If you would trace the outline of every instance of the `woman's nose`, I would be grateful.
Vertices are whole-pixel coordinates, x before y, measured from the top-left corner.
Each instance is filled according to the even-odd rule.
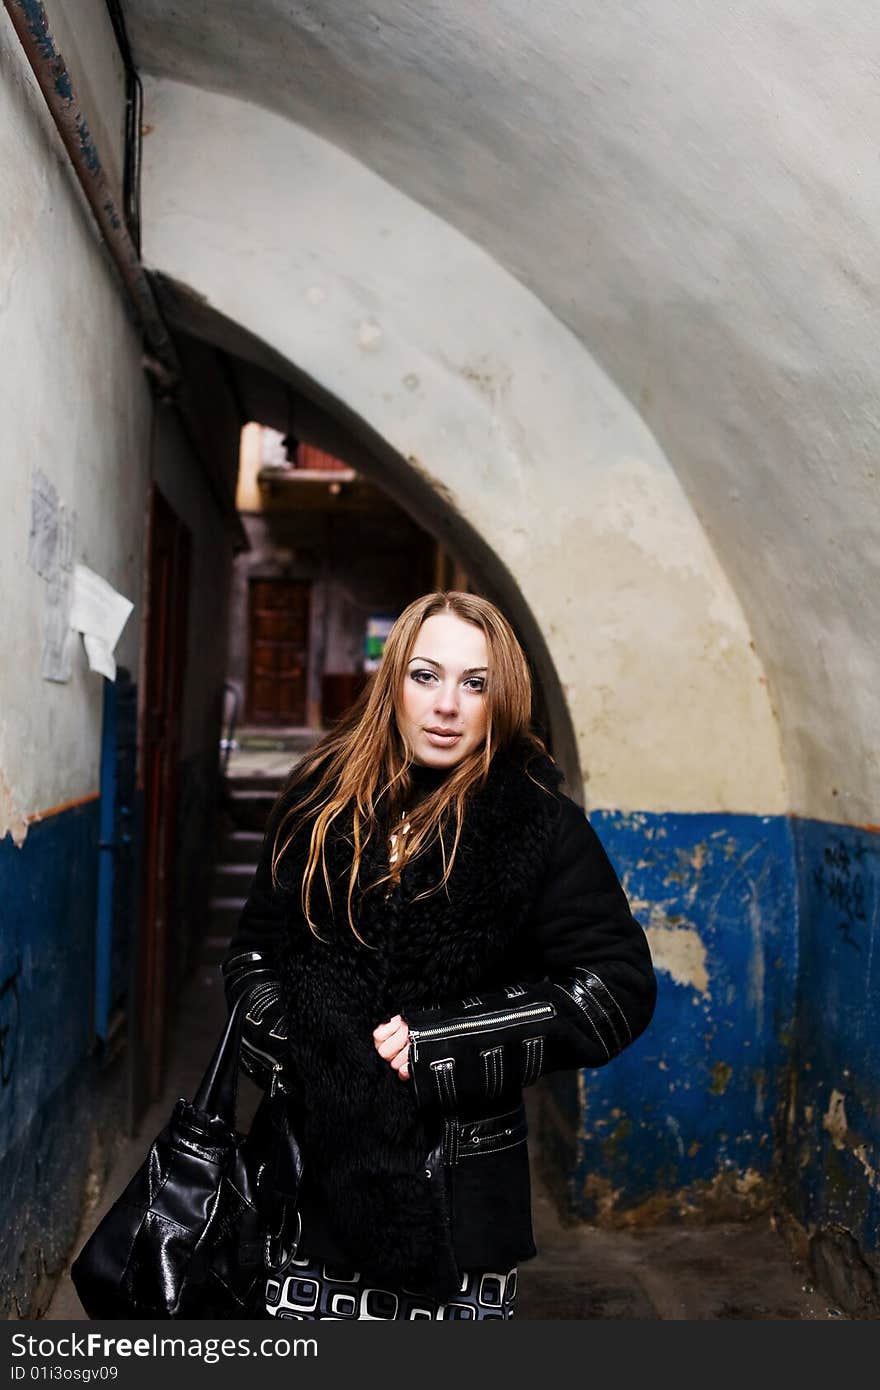
[[[436,710],[452,713],[457,712],[458,706],[458,692],[456,684],[444,685],[438,686],[435,704]]]

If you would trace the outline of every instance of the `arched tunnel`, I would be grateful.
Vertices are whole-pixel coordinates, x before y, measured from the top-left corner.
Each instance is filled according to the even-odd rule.
[[[198,957],[208,908],[233,567],[247,545],[235,501],[241,428],[253,420],[329,453],[381,491],[511,617],[531,660],[542,727],[572,796],[586,808],[648,937],[660,988],[652,1026],[612,1067],[542,1081],[537,1134],[547,1186],[563,1220],[613,1232],[772,1221],[781,1247],[848,1318],[880,1313],[880,1028],[877,1021],[880,852],[877,415],[870,348],[876,300],[876,177],[867,170],[878,110],[874,13],[864,0],[825,9],[777,0],[702,13],[677,0],[656,6],[379,1],[375,5],[83,0],[74,20],[57,1],[6,0],[0,28],[0,127],[6,195],[0,201],[5,592],[0,772],[3,1246],[0,1280],[8,1316],[41,1317],[122,1143],[163,1088],[168,1021]],[[97,666],[66,620],[83,565],[133,604],[114,653],[124,682]],[[125,727],[131,780],[128,874],[106,879],[108,822]]]

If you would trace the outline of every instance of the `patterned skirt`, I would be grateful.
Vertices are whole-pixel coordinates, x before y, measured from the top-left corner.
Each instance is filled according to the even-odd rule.
[[[516,1294],[517,1268],[504,1273],[485,1271],[462,1272],[461,1287],[452,1299],[440,1302],[403,1289],[391,1290],[363,1278],[359,1273],[313,1262],[305,1255],[292,1260],[283,1277],[268,1279],[266,1287],[266,1310],[268,1315],[280,1319],[309,1320],[473,1320],[512,1319]]]

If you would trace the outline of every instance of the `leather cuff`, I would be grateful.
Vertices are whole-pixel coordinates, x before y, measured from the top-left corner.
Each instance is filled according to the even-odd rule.
[[[247,995],[246,1011],[243,1016],[240,1060],[242,1069],[259,1087],[272,1093],[283,1084],[283,1071],[287,1058],[288,1027],[279,981],[268,956],[260,951],[246,951],[227,958],[222,967],[227,1002],[231,1008],[242,995]]]

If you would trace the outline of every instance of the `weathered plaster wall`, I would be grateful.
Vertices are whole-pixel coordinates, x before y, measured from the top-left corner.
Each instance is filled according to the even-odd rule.
[[[103,678],[89,670],[80,639],[76,637],[70,682],[54,683],[41,679],[41,645],[46,614],[47,582],[27,563],[33,471],[40,469],[75,516],[72,559],[89,565],[136,604],[117,649],[118,659],[136,673],[141,586],[143,509],[149,462],[150,396],[140,365],[140,344],[61,145],[5,12],[0,13],[0,328],[3,507],[0,517],[0,588],[17,598],[8,605],[2,633],[3,692],[0,716],[0,836],[11,831],[20,840],[29,818],[97,791]]]
[[[44,103],[4,11],[0,11],[0,405],[3,509],[0,513],[0,586],[7,599],[0,645],[0,1307],[12,1314],[36,1312],[76,1232],[87,1181],[96,1179],[125,1121],[124,1068],[103,1068],[94,1046],[93,1009],[103,677],[89,670],[80,637],[73,637],[69,681],[43,679],[43,644],[52,580],[35,571],[29,549],[35,471],[54,491],[70,531],[69,555],[53,549],[53,574],[82,561],[134,602],[116,657],[138,681],[143,617],[144,538],[149,479],[153,476],[194,533],[190,622],[191,656],[182,727],[179,825],[178,922],[184,941],[202,921],[217,744],[225,641],[225,598],[232,544],[172,414],[155,410],[142,368],[140,337]],[[80,0],[60,14],[55,34],[70,66],[112,178],[121,177],[123,100],[121,65],[103,0]]]
[[[141,369],[138,339],[55,131],[4,11],[0,11],[0,403],[3,508],[0,514],[0,589],[7,598],[0,641],[0,1192],[0,1305],[11,1315],[37,1309],[75,1234],[88,1171],[98,1171],[123,1121],[119,1070],[103,1076],[92,1054],[92,999],[97,872],[98,804],[103,678],[89,670],[79,637],[74,638],[70,681],[57,683],[42,679],[41,664],[49,585],[28,563],[33,471],[42,471],[73,518],[71,561],[85,562],[136,603],[116,653],[136,677],[138,664],[144,506],[149,467],[150,395]],[[108,129],[117,123],[119,91],[112,60],[90,67],[90,90]],[[105,44],[103,5],[78,7],[79,38],[84,49]]]
[[[344,154],[290,123],[247,104],[175,83],[149,81],[146,88],[144,247],[148,264],[202,295],[211,307],[245,327],[358,416],[447,498],[451,508],[475,528],[515,578],[545,636],[568,701],[591,805],[630,809],[780,811],[786,803],[778,733],[766,686],[741,610],[668,463],[638,418],[581,346],[539,302],[471,243]],[[296,180],[280,179],[276,171],[292,169]]]

